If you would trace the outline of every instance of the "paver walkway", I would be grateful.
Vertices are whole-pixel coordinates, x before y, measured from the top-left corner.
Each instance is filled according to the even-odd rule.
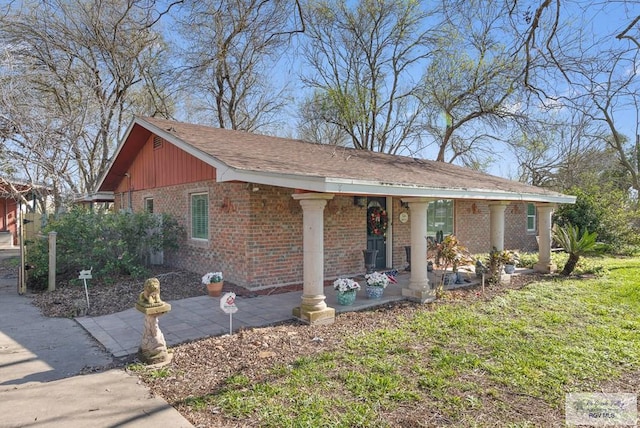
[[[168,301],[172,307],[171,311],[159,318],[159,325],[168,346],[174,346],[178,344],[202,338],[226,334],[230,332],[230,317],[220,309],[220,298],[201,296],[174,301]],[[132,308],[118,313],[101,316],[76,318],[77,322],[81,325],[115,357],[122,357],[137,353],[140,344],[144,322],[144,315],[134,308],[132,303]],[[238,310],[233,316],[231,324],[234,332],[243,327],[259,327],[292,320],[292,309],[301,304],[302,291],[251,297],[236,297],[236,303]],[[402,271],[397,278],[398,284],[390,284],[385,290],[382,299],[367,299],[364,287],[357,292],[357,299],[352,306],[340,306],[337,301],[335,291],[330,285],[324,288],[327,305],[335,309],[337,313],[361,310],[382,305],[391,302],[403,300],[402,288],[408,286],[410,274]],[[447,289],[474,284],[465,282],[446,287]],[[429,273],[429,283],[435,283],[437,276],[433,273]],[[470,281],[477,282],[475,275],[468,275]]]
[[[226,334],[230,331],[230,317],[220,309],[220,298],[201,296],[175,301],[169,301],[172,307],[171,311],[159,318],[159,325],[168,346],[173,346],[187,341]],[[116,357],[121,357],[136,353],[140,344],[144,322],[144,314],[133,308],[122,312],[105,316],[76,318],[76,320],[112,354]],[[231,324],[234,331],[242,327],[257,327],[270,325],[292,319],[292,309],[300,305],[302,291],[255,297],[236,297],[236,304],[238,310],[233,316]],[[401,285],[404,281],[404,277],[398,284],[390,284],[381,299],[373,300],[367,299],[364,290],[360,290],[355,303],[351,306],[341,306],[337,304],[335,293],[332,287],[325,287],[326,301],[329,306],[335,308],[337,313],[364,309],[403,299],[401,295]]]

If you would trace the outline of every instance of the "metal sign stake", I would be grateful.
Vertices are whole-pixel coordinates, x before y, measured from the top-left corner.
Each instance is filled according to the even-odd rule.
[[[232,319],[233,313],[237,312],[238,309],[235,303],[235,299],[236,297],[235,293],[230,292],[223,295],[220,300],[220,307],[224,312],[229,314],[230,333],[228,334],[232,335],[233,330],[232,329]]]
[[[84,287],[87,305],[87,314],[89,311],[90,307],[89,300],[87,283],[87,279],[92,279],[92,273],[91,275],[92,268],[91,268],[87,270],[81,270],[79,274],[79,279],[82,279],[84,283]]]

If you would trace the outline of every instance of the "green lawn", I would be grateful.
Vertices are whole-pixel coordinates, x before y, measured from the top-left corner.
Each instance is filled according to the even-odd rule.
[[[270,427],[435,426],[562,426],[564,419],[564,397],[567,392],[596,392],[609,388],[614,392],[635,392],[617,390],[619,380],[640,373],[640,287],[637,280],[640,276],[640,258],[618,259],[605,258],[597,261],[605,266],[607,273],[600,278],[584,279],[559,279],[531,284],[522,289],[509,291],[488,301],[442,303],[418,309],[409,317],[397,320],[397,326],[365,334],[353,331],[340,350],[301,358],[290,364],[273,367],[265,382],[252,384],[241,374],[229,378],[222,390],[210,395],[189,399],[192,406],[209,405],[219,407],[226,416]]]

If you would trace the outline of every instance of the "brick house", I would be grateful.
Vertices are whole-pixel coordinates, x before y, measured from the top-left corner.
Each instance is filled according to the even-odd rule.
[[[108,194],[118,209],[145,210],[172,214],[183,224],[187,233],[178,251],[165,254],[164,263],[200,273],[222,269],[227,281],[250,288],[304,283],[301,318],[311,321],[324,319],[327,311],[322,290],[323,280],[365,272],[363,249],[377,249],[376,268],[404,268],[408,262],[405,247],[410,245],[413,260],[407,297],[425,302],[431,294],[426,275],[426,236],[454,233],[471,252],[487,252],[494,246],[499,249],[538,250],[537,235],[540,243],[540,270],[550,269],[551,212],[556,203],[573,203],[575,198],[540,188],[489,175],[451,164],[299,141],[153,118],[138,117],[129,127],[95,193],[102,198]]]

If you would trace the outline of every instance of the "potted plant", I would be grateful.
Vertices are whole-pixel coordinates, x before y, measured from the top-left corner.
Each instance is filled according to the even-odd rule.
[[[515,272],[515,268],[519,260],[517,253],[510,251],[504,250],[501,256],[503,260],[505,273],[509,274],[513,274]]]
[[[436,291],[436,295],[439,297],[442,295],[445,285],[458,282],[458,267],[471,263],[471,259],[467,253],[467,249],[459,243],[458,239],[453,235],[448,235],[439,243],[437,243],[437,250],[440,256],[441,266],[443,270],[442,279]],[[452,272],[447,272],[448,267],[452,267]]]
[[[365,275],[366,283],[366,291],[368,298],[372,299],[376,299],[381,298],[383,294],[385,289],[389,283],[389,279],[387,275],[383,273],[377,272],[373,272]]]
[[[503,271],[508,274],[515,272],[515,266],[519,260],[518,255],[514,252],[506,250],[498,250],[494,247],[489,254],[489,283],[496,284],[501,281],[501,274]]]
[[[348,306],[354,303],[356,297],[356,293],[360,288],[359,283],[349,278],[337,278],[333,284],[334,288],[337,292],[336,297],[339,304],[344,306]]]
[[[208,294],[213,297],[217,297],[221,294],[223,286],[223,276],[222,272],[209,272],[202,277],[202,282],[207,288]]]

